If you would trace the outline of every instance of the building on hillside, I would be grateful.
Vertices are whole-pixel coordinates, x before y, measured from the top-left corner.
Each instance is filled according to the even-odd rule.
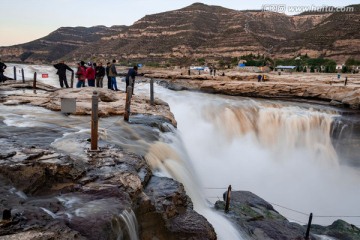
[[[281,71],[290,72],[294,72],[296,70],[296,66],[284,66],[280,65],[275,67],[275,71]]]
[[[336,70],[342,70],[343,66],[345,66],[345,64],[337,64],[336,66]]]
[[[238,67],[239,70],[245,72],[254,72],[259,73],[270,72],[270,68],[267,66],[259,66],[261,67],[253,66],[242,66],[242,64],[239,64]]]

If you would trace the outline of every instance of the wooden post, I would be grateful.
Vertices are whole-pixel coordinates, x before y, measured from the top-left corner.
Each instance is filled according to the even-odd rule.
[[[152,77],[150,80],[150,104],[153,105],[154,105],[154,81]]]
[[[23,83],[25,83],[24,70],[22,67],[21,71],[22,75],[22,79]]]
[[[91,125],[91,150],[94,151],[98,150],[98,95],[97,91],[95,91],[93,92],[92,101],[92,106]]]
[[[306,240],[310,240],[310,236],[308,235],[310,235],[310,231],[312,220],[313,214],[311,213],[309,217],[309,219],[307,229],[305,238]]]
[[[132,89],[131,85],[127,87],[126,101],[125,108],[124,116],[124,120],[128,122],[129,121],[130,109],[132,93]]]
[[[13,67],[14,73],[14,80],[17,80],[16,70],[16,66]]]
[[[37,75],[36,71],[34,74],[33,84],[33,88],[35,91],[36,87]]]
[[[230,205],[231,189],[231,185],[229,185],[227,192],[225,202],[226,200],[225,207],[225,212],[227,213],[229,210]]]
[[[71,77],[71,85],[70,83],[71,88],[73,88],[74,76],[74,72],[72,72]]]

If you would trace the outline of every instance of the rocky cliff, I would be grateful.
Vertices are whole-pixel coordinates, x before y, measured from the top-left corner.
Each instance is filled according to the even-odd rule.
[[[0,47],[0,56],[2,56],[5,61],[37,63],[47,63],[55,61],[63,57],[70,52],[87,45],[98,41],[103,37],[112,36],[125,29],[126,29],[126,26],[113,26],[109,28],[104,26],[95,26],[90,28],[82,27],[62,27],[51,33],[43,38],[26,43],[7,47]]]
[[[300,53],[306,53],[312,57],[324,56],[342,61],[359,53],[360,5],[353,5],[353,11],[328,13],[320,12],[306,13],[294,16],[289,16],[281,13],[261,11],[239,11],[216,6],[209,6],[198,2],[182,9],[145,16],[129,27],[120,26],[108,28],[101,26],[90,28],[61,28],[41,39],[28,43],[10,47],[0,48],[0,54],[8,61],[23,61],[30,62],[39,61],[50,62],[60,58],[64,58],[71,61],[80,59],[105,60],[116,58],[122,61],[160,62],[177,63],[186,63],[203,57],[208,61],[222,59],[228,57],[238,57],[249,53],[262,54],[277,58],[295,56]]]

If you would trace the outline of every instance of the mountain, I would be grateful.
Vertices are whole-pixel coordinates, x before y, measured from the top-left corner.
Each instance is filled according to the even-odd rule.
[[[209,62],[249,54],[261,54],[275,58],[291,57],[306,53],[311,57],[317,57],[321,56],[334,59],[338,61],[344,61],[349,57],[356,57],[360,52],[360,5],[352,5],[353,11],[328,13],[324,12],[308,12],[293,16],[272,12],[251,10],[239,11],[216,6],[211,6],[199,3],[195,3],[185,8],[146,16],[139,20],[129,27],[121,26],[108,28],[103,26],[98,26],[90,28],[60,28],[47,36],[29,43],[8,47],[0,48],[0,53],[5,60],[12,61],[39,62],[51,62],[61,58],[71,61],[86,60],[100,60],[107,61],[114,58],[124,62],[189,63],[201,58]]]
[[[124,26],[113,26],[109,28],[104,26],[95,26],[90,28],[82,27],[62,27],[51,33],[48,36],[23,44],[16,45],[8,47],[0,47],[0,54],[5,60],[18,62],[19,61],[37,63],[47,63],[55,61],[63,57],[67,54],[77,49],[98,41],[103,37],[112,36],[122,31],[128,27]]]
[[[354,12],[335,12],[331,14],[318,24],[316,26],[298,34],[295,38],[290,38],[284,45],[282,49],[289,54],[294,51],[301,52],[305,51],[321,56],[345,62],[345,59],[349,57],[358,57],[360,53],[360,5],[353,5],[348,7],[354,7]]]

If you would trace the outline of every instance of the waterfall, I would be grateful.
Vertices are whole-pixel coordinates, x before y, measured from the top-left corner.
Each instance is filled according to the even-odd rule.
[[[198,178],[196,177],[196,173],[192,170],[190,158],[187,155],[182,143],[178,136],[170,135],[166,135],[166,142],[171,142],[171,144],[161,142],[157,142],[150,146],[148,153],[145,157],[152,169],[159,171],[163,175],[171,177],[184,184],[186,192],[190,197],[194,205],[194,210],[203,215],[213,226],[217,235],[218,239],[240,239],[238,240],[245,239],[226,218],[219,213],[209,208],[209,207],[205,200],[203,189]]]
[[[138,234],[138,226],[136,217],[133,211],[131,209],[129,210],[124,210],[119,216],[120,218],[125,224],[129,237],[130,240],[137,240],[139,239]]]
[[[179,92],[175,93],[164,89],[158,89],[158,95],[168,103],[177,120],[179,133],[194,172],[202,184],[204,195],[209,201],[214,202],[216,198],[221,199],[228,185],[232,185],[233,190],[247,190],[252,192],[272,203],[290,208],[308,214],[312,212],[319,215],[351,215],[360,200],[360,193],[356,187],[360,177],[359,169],[342,164],[344,159],[340,159],[332,143],[331,135],[334,119],[339,118],[339,113],[333,109],[304,103],[292,103],[280,101],[260,100],[254,100],[247,98],[222,96],[190,92]],[[295,213],[274,205],[275,209],[292,221],[306,223],[308,216]],[[314,224],[331,224],[337,218],[314,218]],[[353,224],[360,224],[358,219],[346,219]],[[347,149],[356,152],[355,145],[349,145]]]
[[[230,143],[233,139],[248,136],[253,139],[254,143],[265,149],[269,149],[278,157],[287,156],[298,149],[305,149],[312,155],[316,156],[316,161],[322,161],[322,164],[338,165],[338,160],[336,152],[332,144],[330,134],[331,125],[333,120],[331,114],[315,111],[310,111],[297,107],[290,107],[266,104],[268,105],[230,106],[213,106],[204,108],[202,112],[203,118],[214,126],[219,133],[226,135],[224,139]]]

